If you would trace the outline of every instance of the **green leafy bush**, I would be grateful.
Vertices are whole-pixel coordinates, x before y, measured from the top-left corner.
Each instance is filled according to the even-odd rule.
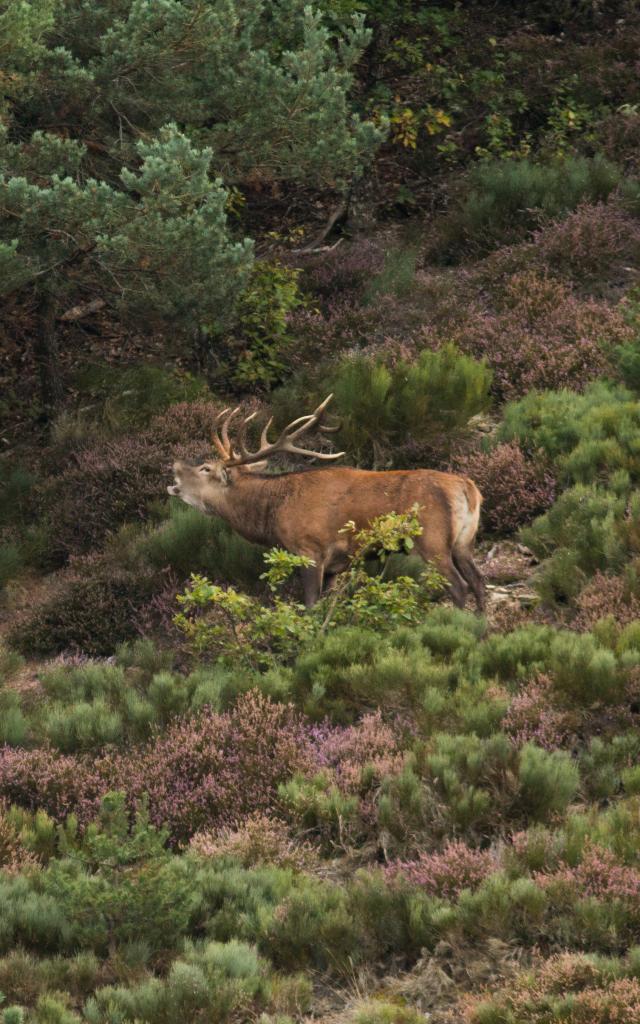
[[[215,340],[210,357],[212,376],[227,388],[229,382],[239,389],[269,387],[283,379],[287,374],[287,356],[293,340],[289,331],[289,318],[291,313],[303,304],[303,299],[298,286],[299,270],[264,261],[254,265],[236,310],[236,326],[231,333]]]
[[[406,514],[392,513],[376,517],[367,528],[354,533],[350,567],[340,578],[332,592],[309,610],[285,600],[275,593],[296,568],[310,568],[312,560],[275,549],[263,556],[268,567],[263,576],[275,596],[272,604],[267,605],[230,587],[226,589],[194,574],[189,589],[177,598],[183,610],[174,619],[196,651],[215,651],[219,656],[254,668],[288,662],[306,645],[323,636],[329,628],[339,625],[358,626],[367,629],[387,630],[402,624],[416,624],[435,595],[443,592],[443,578],[428,566],[418,582],[409,577],[399,576],[391,580],[373,577],[366,570],[366,557],[376,556],[384,563],[388,553],[410,549],[416,536],[422,531],[415,508]],[[356,526],[349,522],[344,529],[353,532]]]

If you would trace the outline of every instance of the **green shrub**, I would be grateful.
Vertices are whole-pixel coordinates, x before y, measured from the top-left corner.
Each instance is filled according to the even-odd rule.
[[[629,492],[627,479],[619,475],[611,481],[609,488],[579,484],[562,493],[550,510],[521,532],[522,538],[540,559],[546,559],[538,575],[537,584],[541,596],[548,603],[574,601],[589,576],[597,571],[620,570],[638,551],[638,523],[640,515],[640,499],[637,492]]]
[[[153,1024],[162,1020],[166,1024],[180,1024],[186,1020],[196,1022],[223,1021],[253,1013],[268,1006],[270,991],[267,963],[258,956],[254,948],[244,943],[232,940],[225,943],[212,941],[196,945],[189,944],[184,954],[173,962],[165,980],[153,978],[130,987],[120,986],[99,989],[85,1007],[85,1017],[89,1024],[110,1024],[114,1019],[144,1021]],[[305,986],[299,981],[296,995],[302,996]]]
[[[76,384],[82,395],[83,405],[93,404],[92,415],[99,421],[101,428],[119,432],[146,426],[153,417],[173,404],[203,400],[209,393],[205,382],[187,373],[151,365],[120,367],[96,363],[85,367],[76,374]]]
[[[423,1014],[408,1006],[379,1000],[371,1000],[358,1007],[348,1019],[351,1024],[423,1024],[425,1018]]]
[[[327,631],[341,625],[357,626],[372,630],[389,631],[400,625],[416,625],[434,597],[442,593],[446,581],[428,564],[419,582],[403,575],[391,580],[372,576],[367,570],[367,562],[372,555],[384,564],[388,553],[411,549],[415,538],[422,532],[416,506],[404,513],[393,512],[375,517],[366,528],[357,531],[353,522],[343,528],[352,532],[349,567],[340,576],[331,592],[309,609],[285,600],[277,593],[295,569],[309,569],[313,560],[275,548],[263,556],[267,569],[262,575],[273,595],[272,603],[266,604],[231,587],[224,588],[194,574],[185,593],[177,596],[181,609],[174,621],[196,651],[213,651],[227,663],[243,664],[247,668],[274,667],[291,662],[304,647],[323,637]]]
[[[336,441],[355,456],[358,461],[368,464],[375,463],[384,450],[393,457],[410,436],[413,444],[434,448],[441,451],[452,443],[454,435],[467,425],[469,419],[488,406],[491,375],[485,364],[463,355],[453,345],[447,345],[437,352],[423,351],[413,364],[401,361],[389,368],[383,358],[359,356],[343,360],[332,372],[328,386],[334,394],[334,408],[342,423]]]
[[[502,440],[516,440],[527,452],[541,451],[552,459],[558,473],[566,482],[587,484],[600,482],[620,470],[627,471],[632,482],[640,481],[640,460],[635,439],[640,428],[640,404],[626,389],[601,382],[591,385],[582,395],[563,390],[528,394],[523,400],[506,405],[499,435]]]
[[[386,252],[383,267],[380,272],[372,277],[364,290],[363,301],[366,304],[373,302],[380,296],[393,295],[401,299],[407,297],[415,286],[415,278],[416,264],[419,253],[418,247],[411,244]]]
[[[589,798],[596,800],[610,799],[618,794],[622,784],[628,796],[638,792],[634,782],[638,774],[637,763],[640,752],[640,738],[634,733],[626,733],[607,740],[597,737],[592,738],[587,749],[581,752],[579,761],[582,784]]]
[[[19,522],[26,511],[30,493],[36,481],[36,475],[20,464],[13,465],[6,461],[0,461],[0,527]]]
[[[579,784],[579,772],[569,755],[561,751],[554,751],[550,753],[531,744],[527,744],[520,750],[518,771],[519,783],[519,801],[524,812],[533,820],[546,820],[564,811],[575,795]]]
[[[502,244],[520,240],[527,236],[547,218],[554,218],[573,210],[583,201],[596,202],[606,200],[622,178],[619,169],[601,156],[592,158],[570,157],[549,165],[534,163],[527,159],[488,162],[477,165],[469,175],[466,190],[456,211],[450,215],[445,234],[445,252],[451,255],[467,250],[486,252]]]
[[[551,626],[529,624],[502,635],[494,634],[486,638],[479,647],[476,656],[480,670],[486,675],[496,675],[502,680],[513,683],[522,678],[529,678],[538,671],[543,670],[547,663],[550,643],[556,632]]]
[[[235,314],[236,326],[222,338],[217,338],[212,375],[226,388],[231,384],[241,389],[270,387],[287,376],[287,360],[293,341],[289,326],[289,316],[304,302],[297,282],[301,271],[262,260],[254,264],[246,286],[240,298]]]
[[[255,586],[262,570],[264,549],[243,539],[222,520],[217,517],[209,517],[174,499],[170,504],[169,519],[134,541],[133,555],[158,568],[170,567],[183,578],[194,572],[211,575],[218,580]]]

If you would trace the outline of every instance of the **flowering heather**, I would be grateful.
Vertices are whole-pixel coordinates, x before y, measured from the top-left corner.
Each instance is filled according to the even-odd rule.
[[[178,721],[154,742],[122,759],[116,766],[125,778],[128,792],[135,800],[148,793],[151,821],[169,828],[174,839],[186,840],[196,831],[232,823],[253,812],[268,809],[275,798],[277,786],[297,771],[311,771],[314,766],[314,753],[307,729],[301,717],[292,707],[272,703],[257,692],[253,691],[240,697],[231,712],[218,714],[206,709],[197,716]]]
[[[360,238],[347,246],[338,246],[333,252],[323,255],[307,267],[306,278],[314,293],[331,296],[338,292],[358,293],[369,283],[372,277],[380,272],[384,265],[384,251],[374,239]]]
[[[461,841],[447,842],[441,853],[421,853],[416,861],[398,861],[388,866],[385,873],[388,879],[393,880],[398,879],[426,890],[429,894],[453,900],[464,889],[476,889],[488,875],[497,869],[496,856],[490,851],[474,850]]]
[[[179,720],[162,735],[147,744],[124,753],[110,751],[97,758],[65,756],[44,749],[26,750],[4,747],[0,752],[0,796],[31,809],[42,808],[59,822],[73,811],[84,824],[96,815],[102,796],[110,790],[124,790],[131,806],[148,794],[150,818],[154,824],[169,828],[173,841],[184,841],[197,831],[233,823],[257,810],[266,811],[275,800],[278,785],[297,771],[310,772],[316,768],[315,752],[307,727],[293,707],[275,704],[254,691],[240,697],[232,711],[220,715],[208,709],[193,717]]]
[[[514,697],[510,703],[501,726],[518,748],[529,742],[548,750],[558,749],[565,744],[572,731],[570,714],[553,706],[552,699],[553,684],[549,676],[539,675]]]
[[[38,860],[35,854],[26,849],[21,840],[18,831],[6,816],[7,806],[0,800],[0,872],[5,872],[11,874],[16,874],[38,865]]]
[[[369,768],[378,780],[387,775],[396,774],[402,770],[405,758],[399,744],[399,738],[391,726],[383,722],[380,710],[364,716],[357,724],[346,727],[333,727],[317,730],[316,734],[318,738],[317,756],[320,767],[333,769],[337,784],[346,792],[356,792],[362,783],[363,769]]]
[[[590,631],[599,620],[612,615],[617,625],[622,627],[640,618],[640,597],[632,591],[627,580],[623,576],[619,576],[597,572],[590,582],[584,587],[576,600],[577,615],[572,624],[573,628],[582,631]]]
[[[550,888],[570,894],[575,899],[588,896],[607,901],[618,900],[625,904],[625,908],[640,924],[640,870],[619,863],[612,852],[591,844],[586,850],[581,862],[576,867],[564,867],[550,874],[537,873],[533,876],[539,885],[546,889]]]
[[[492,299],[493,312],[478,310],[453,340],[465,351],[477,358],[485,358],[494,372],[494,389],[500,399],[509,400],[522,396],[533,389],[555,389],[565,387],[580,390],[590,381],[612,371],[608,352],[615,346],[630,340],[632,333],[619,311],[593,299],[581,300],[565,285],[529,270],[510,277]]]
[[[636,263],[640,254],[640,227],[636,218],[632,217],[617,204],[582,204],[578,209],[562,220],[551,223],[534,234],[535,261],[542,264],[553,273],[561,275],[582,286],[606,283],[608,279],[613,279],[613,283],[626,280],[623,265]]]
[[[489,453],[479,452],[460,459],[455,468],[475,481],[483,495],[483,522],[489,531],[500,534],[511,533],[548,509],[553,503],[556,493],[556,481],[550,470],[544,465],[527,459],[519,445],[514,442],[499,445]]]
[[[614,976],[600,966],[596,959],[583,954],[563,953],[551,957],[535,969],[521,973],[504,989],[488,1001],[484,998],[479,1006],[478,998],[473,998],[464,1009],[464,1020],[471,1024],[480,1024],[485,1021],[515,1020],[520,1024],[546,1024],[551,1020],[563,1021],[567,1024],[640,1024],[640,982],[636,977]]]
[[[108,783],[115,780],[109,777],[105,778],[97,768],[93,759],[62,755],[47,749],[24,750],[4,746],[0,751],[0,795],[10,803],[15,803],[30,810],[41,809],[58,821],[63,821],[69,813],[75,813],[83,823],[96,816],[102,796],[112,787]]]

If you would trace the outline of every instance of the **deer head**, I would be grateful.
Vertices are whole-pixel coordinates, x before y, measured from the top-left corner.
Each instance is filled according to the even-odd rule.
[[[274,442],[270,442],[268,437],[273,418],[269,419],[262,431],[259,448],[255,451],[249,451],[246,446],[247,426],[254,420],[256,412],[246,417],[240,423],[236,443],[230,440],[229,429],[240,410],[236,408],[232,410],[225,409],[217,417],[212,439],[219,458],[194,465],[179,461],[173,464],[175,483],[167,488],[169,494],[180,498],[186,503],[203,511],[215,509],[223,492],[228,488],[234,477],[233,470],[243,473],[258,472],[266,467],[270,458],[281,453],[300,455],[329,462],[342,457],[345,453],[323,453],[300,447],[296,443],[302,435],[314,429],[327,433],[335,432],[340,426],[326,426],[322,421],[329,403],[333,395],[329,395],[316,409],[313,413],[299,417],[288,424]]]

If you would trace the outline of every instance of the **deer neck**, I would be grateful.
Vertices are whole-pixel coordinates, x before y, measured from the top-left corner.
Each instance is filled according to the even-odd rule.
[[[249,541],[267,546],[271,546],[281,543],[278,530],[277,514],[282,486],[277,477],[272,478],[256,476],[246,473],[236,473],[212,510],[222,518],[238,533]]]

